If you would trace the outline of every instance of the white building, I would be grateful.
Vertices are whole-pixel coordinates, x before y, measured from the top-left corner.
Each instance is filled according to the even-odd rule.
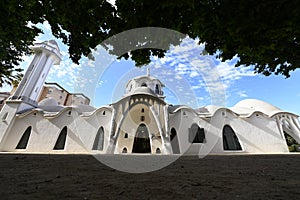
[[[300,126],[297,115],[283,111],[265,102],[253,99],[243,100],[231,108],[227,108],[215,106],[208,106],[197,109],[193,109],[186,106],[174,106],[164,102],[163,83],[149,74],[131,79],[126,86],[126,94],[118,101],[109,105],[97,108],[86,105],[68,106],[60,106],[54,99],[48,98],[37,104],[38,96],[51,65],[59,63],[61,57],[57,44],[53,41],[46,41],[35,46],[36,55],[14,95],[7,100],[0,114],[0,151],[12,152],[53,153],[85,153],[124,154],[137,153],[160,154],[172,154],[243,153],[284,153],[289,151],[284,134],[292,136],[296,141],[300,143]]]

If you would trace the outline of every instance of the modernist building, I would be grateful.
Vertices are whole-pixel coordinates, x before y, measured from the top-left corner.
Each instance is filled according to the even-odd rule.
[[[215,106],[208,106],[197,109],[193,109],[186,106],[179,105],[175,106],[167,103],[163,92],[164,83],[149,74],[131,79],[126,86],[126,92],[120,100],[111,104],[97,108],[81,104],[74,106],[62,106],[53,98],[47,98],[37,104],[40,95],[42,86],[51,65],[59,63],[61,56],[56,41],[48,41],[34,45],[36,55],[14,95],[7,100],[0,114],[0,151],[19,152],[62,153],[86,153],[127,154],[136,153],[159,154],[238,153],[283,153],[288,151],[285,135],[289,135],[300,143],[300,126],[297,115],[282,110],[265,102],[253,99],[243,100],[231,108]]]
[[[53,98],[57,101],[58,105],[68,106],[75,105],[89,105],[90,101],[90,100],[88,97],[81,93],[71,93],[58,84],[56,83],[48,83],[46,82],[43,87],[43,89],[39,98],[38,102],[42,101],[47,98]]]

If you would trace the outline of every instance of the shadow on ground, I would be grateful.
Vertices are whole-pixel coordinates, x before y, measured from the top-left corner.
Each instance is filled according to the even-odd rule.
[[[147,173],[133,174],[117,171],[102,164],[92,156],[86,155],[40,155],[18,154],[0,154],[0,199],[79,199],[83,200],[92,199],[206,199],[297,199],[300,195],[300,155],[268,155],[210,156],[200,159],[196,156],[183,156],[170,165],[160,170]]]

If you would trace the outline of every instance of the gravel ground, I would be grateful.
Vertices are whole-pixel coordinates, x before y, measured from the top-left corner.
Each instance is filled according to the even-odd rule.
[[[206,199],[300,199],[300,154],[272,155],[236,155],[210,156],[200,159],[196,156],[183,156],[168,166],[157,171],[146,173],[124,173],[108,167],[89,155],[42,155],[20,154],[0,154],[0,199],[73,199],[79,199],[83,200],[92,199]]]

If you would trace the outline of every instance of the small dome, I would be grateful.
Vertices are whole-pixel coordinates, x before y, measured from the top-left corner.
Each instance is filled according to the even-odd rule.
[[[269,116],[271,116],[279,112],[282,112],[282,110],[277,107],[274,106],[266,102],[260,100],[254,99],[246,99],[237,103],[234,107],[242,107],[250,109],[253,109],[255,111],[259,111],[268,115]]]
[[[50,97],[45,99],[44,99],[38,103],[38,107],[45,106],[58,106],[58,103],[54,98]]]
[[[56,41],[54,40],[46,40],[48,41],[44,41],[43,43],[51,46],[55,48],[59,51],[60,51],[59,48],[59,47]]]
[[[164,86],[164,85],[160,80],[156,78],[151,76],[149,74],[145,76],[139,76],[132,79],[127,83],[126,88],[126,95],[130,95],[135,93],[136,89],[142,87],[150,89],[152,94],[161,98],[164,98],[164,93],[162,89]]]

